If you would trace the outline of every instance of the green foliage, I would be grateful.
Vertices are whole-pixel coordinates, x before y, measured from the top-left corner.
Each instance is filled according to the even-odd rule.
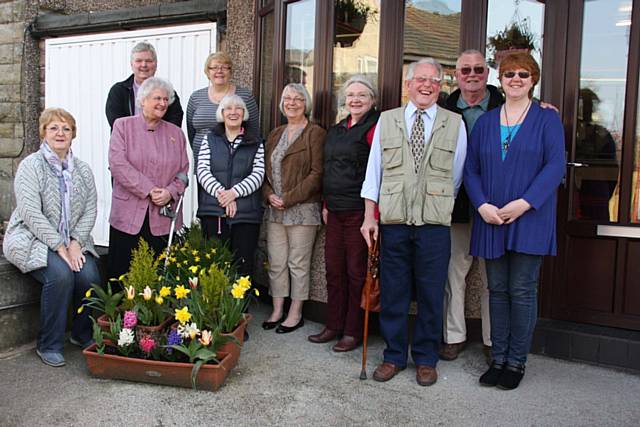
[[[490,51],[494,53],[498,51],[513,49],[528,49],[533,50],[535,47],[536,35],[531,32],[526,24],[513,23],[510,25],[505,27],[503,31],[499,31],[493,36],[489,37],[487,46]]]
[[[146,286],[155,289],[159,281],[158,273],[157,273],[159,262],[155,257],[155,254],[147,242],[141,238],[138,247],[132,251],[132,257],[129,270],[122,279],[124,286],[131,286],[135,289],[136,293],[142,293]]]
[[[117,308],[123,296],[123,292],[119,292],[113,293],[111,283],[108,281],[106,290],[101,286],[96,284],[92,284],[91,289],[88,293],[89,296],[84,298],[85,303],[84,304],[85,307],[94,309],[99,312],[106,314],[110,319],[114,319],[117,311]]]

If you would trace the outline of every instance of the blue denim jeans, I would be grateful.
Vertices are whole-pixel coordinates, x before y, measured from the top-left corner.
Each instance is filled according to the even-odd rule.
[[[507,251],[502,257],[495,259],[485,259],[490,295],[490,309],[492,352],[494,360],[498,363],[506,363],[512,366],[524,367],[530,349],[537,317],[537,288],[542,256],[525,254],[511,251]]]
[[[100,284],[100,277],[95,258],[90,254],[85,254],[86,261],[80,272],[73,272],[66,263],[56,252],[49,250],[46,267],[30,272],[30,275],[42,284],[40,311],[40,329],[37,340],[37,349],[42,352],[62,352],[64,345],[64,338],[69,304],[73,302],[73,317],[72,335],[76,340],[82,343],[89,341],[92,336],[92,324],[89,318],[89,310],[84,310],[80,315],[76,311],[82,303],[86,292],[92,283]]]
[[[444,290],[451,250],[450,227],[438,225],[411,226],[407,225],[383,225],[379,228],[381,232],[380,261],[381,310],[379,317],[381,333],[386,343],[383,361],[392,363],[399,367],[405,367],[407,363],[409,338],[408,323],[409,310],[413,289],[415,289],[418,312],[411,342],[411,354],[415,364],[435,367],[438,361],[438,350],[442,335]]]

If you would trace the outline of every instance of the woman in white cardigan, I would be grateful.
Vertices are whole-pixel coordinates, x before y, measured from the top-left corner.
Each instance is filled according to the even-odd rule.
[[[72,140],[76,134],[76,125],[74,117],[63,109],[49,108],[41,113],[39,127],[42,142],[39,150],[25,158],[19,165],[14,182],[16,201],[16,208],[12,214],[3,242],[3,251],[7,260],[42,284],[40,315],[40,330],[35,351],[45,364],[56,367],[64,365],[63,348],[69,304],[73,301],[74,316],[70,342],[83,348],[91,342],[92,326],[87,311],[76,313],[91,283],[100,283],[100,277],[95,260],[98,256],[95,250],[91,234],[96,219],[97,207],[96,189],[92,172],[87,164],[74,157],[70,148]]]

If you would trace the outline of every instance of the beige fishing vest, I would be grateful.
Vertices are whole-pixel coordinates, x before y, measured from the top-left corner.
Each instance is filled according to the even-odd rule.
[[[382,154],[382,176],[379,200],[380,219],[382,224],[402,224],[413,225],[436,224],[450,226],[454,202],[453,163],[460,126],[461,116],[438,107],[430,138],[417,173],[414,168],[414,162],[408,138],[404,116],[405,107],[401,107],[381,113],[380,138]]]

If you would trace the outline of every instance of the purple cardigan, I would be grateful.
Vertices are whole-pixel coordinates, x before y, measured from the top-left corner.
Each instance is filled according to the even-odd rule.
[[[114,124],[109,147],[109,165],[113,180],[111,210],[109,222],[115,229],[136,236],[140,231],[148,210],[151,233],[156,236],[165,235],[170,231],[170,218],[160,215],[158,206],[152,204],[149,194],[153,187],[166,188],[174,199],[171,203],[175,205],[186,186],[177,176],[180,173],[187,175],[189,171],[189,162],[186,149],[186,140],[181,129],[167,121],[160,121],[154,131],[149,131],[143,116],[139,115],[117,119]],[[176,226],[178,230],[182,224],[182,215],[178,215]]]
[[[542,109],[537,103],[533,103],[521,127],[514,137],[504,162],[501,158],[500,129],[500,108],[489,111],[479,118],[473,130],[468,147],[464,177],[465,188],[475,209],[470,251],[471,255],[494,259],[504,255],[507,250],[533,255],[556,255],[556,197],[557,189],[565,173],[566,164],[563,127],[558,114],[550,109]],[[500,208],[517,198],[524,198],[532,207],[510,225],[493,225],[485,223],[477,211],[478,207],[487,202]]]

